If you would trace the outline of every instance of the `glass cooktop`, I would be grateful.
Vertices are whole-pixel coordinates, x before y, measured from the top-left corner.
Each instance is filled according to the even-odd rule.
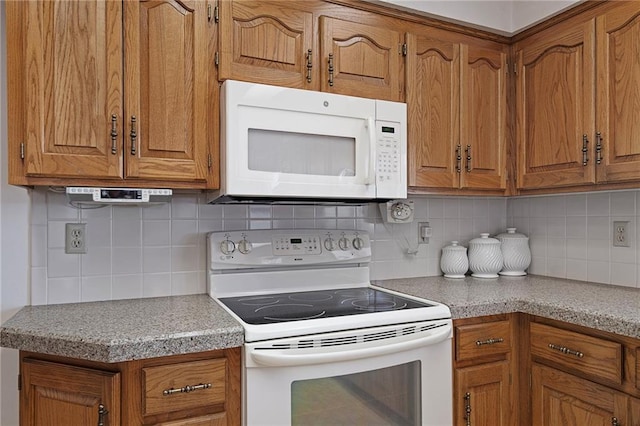
[[[358,287],[356,288],[312,291],[219,298],[221,302],[248,324],[269,324],[281,322],[296,321],[390,311],[429,307],[435,305],[418,301],[368,287]]]

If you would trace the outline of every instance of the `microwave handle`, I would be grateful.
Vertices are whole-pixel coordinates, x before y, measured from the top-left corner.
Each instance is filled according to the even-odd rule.
[[[367,123],[369,135],[367,147],[368,147],[368,163],[365,171],[364,182],[367,186],[375,183],[375,173],[376,151],[376,131],[375,122],[374,118],[370,117],[367,119]]]

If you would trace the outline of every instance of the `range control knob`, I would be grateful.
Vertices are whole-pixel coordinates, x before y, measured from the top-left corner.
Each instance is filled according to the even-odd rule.
[[[356,236],[353,240],[352,243],[353,247],[357,250],[361,250],[364,246],[364,242],[362,238]]]
[[[336,244],[334,239],[330,237],[329,237],[324,240],[324,246],[326,250],[330,251],[334,251],[336,248]]]
[[[235,250],[236,246],[234,242],[230,240],[225,240],[220,243],[220,250],[223,254],[228,255],[232,254]]]
[[[243,254],[247,254],[251,252],[252,248],[252,243],[246,239],[242,239],[237,245],[239,252]]]
[[[338,242],[338,244],[341,250],[345,251],[349,249],[350,247],[350,240],[346,237],[341,237]]]

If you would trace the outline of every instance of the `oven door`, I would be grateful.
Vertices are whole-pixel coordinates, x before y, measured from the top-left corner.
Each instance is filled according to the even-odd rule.
[[[339,424],[386,425],[428,425],[439,426],[452,424],[452,375],[451,342],[452,330],[451,319],[405,324],[322,334],[245,344],[244,424],[249,425],[335,425]]]

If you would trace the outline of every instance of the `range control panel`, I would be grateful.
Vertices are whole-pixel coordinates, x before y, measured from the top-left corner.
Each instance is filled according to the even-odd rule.
[[[314,265],[344,263],[365,263],[369,261],[371,256],[371,249],[369,236],[366,232],[353,230],[322,230],[298,229],[296,230],[258,230],[213,232],[208,234],[208,253],[211,270],[228,269],[284,267],[292,265]]]

